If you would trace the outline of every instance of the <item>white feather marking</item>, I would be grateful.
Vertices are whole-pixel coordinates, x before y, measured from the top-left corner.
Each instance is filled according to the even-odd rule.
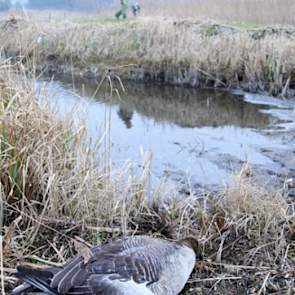
[[[154,295],[154,294],[146,285],[146,283],[142,284],[139,284],[137,283],[133,280],[124,281],[116,280],[109,280],[109,284],[111,285],[121,292],[120,294],[129,295],[133,295],[137,294],[144,295]]]

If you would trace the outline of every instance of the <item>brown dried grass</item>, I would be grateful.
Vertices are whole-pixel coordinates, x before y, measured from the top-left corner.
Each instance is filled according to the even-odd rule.
[[[174,0],[161,0],[157,1],[149,0],[142,0],[143,10],[146,15],[155,16],[155,15],[168,16],[189,17],[193,17],[197,19],[212,19],[222,21],[253,24],[264,24],[268,25],[279,24],[295,24],[295,18],[294,14],[295,4],[293,0],[205,0],[184,0],[180,1]]]
[[[0,99],[6,101],[0,113],[0,160],[1,198],[3,226],[1,231],[3,238],[2,244],[1,277],[7,288],[16,281],[11,277],[16,264],[26,262],[37,264],[58,265],[75,254],[75,240],[84,244],[95,244],[124,235],[139,234],[156,235],[171,239],[175,239],[190,235],[196,236],[202,242],[204,261],[199,264],[185,294],[190,294],[190,289],[201,288],[204,294],[229,294],[231,289],[238,293],[240,289],[256,292],[292,292],[294,288],[294,209],[294,202],[287,202],[282,192],[273,192],[256,184],[247,167],[226,189],[217,196],[204,195],[181,198],[176,190],[168,190],[164,184],[152,193],[147,188],[150,161],[148,156],[145,160],[142,175],[133,175],[131,164],[116,171],[111,169],[109,155],[103,144],[94,147],[90,145],[82,123],[78,126],[73,125],[70,121],[58,119],[47,105],[35,99],[33,85],[23,76],[16,75],[13,67],[2,65],[0,75],[3,81]]]
[[[165,83],[198,87],[206,86],[215,87],[241,88],[253,92],[267,92],[275,96],[287,97],[294,96],[295,78],[294,72],[295,64],[295,31],[293,27],[286,28],[274,27],[246,30],[235,27],[225,26],[210,22],[204,23],[190,20],[155,18],[143,18],[138,20],[126,22],[92,22],[88,21],[78,22],[74,20],[58,21],[39,20],[35,22],[34,19],[12,19],[1,22],[0,39],[3,51],[7,57],[22,61],[28,67],[51,73],[59,72],[84,76],[99,77],[108,69],[124,78],[143,80],[155,80]]]

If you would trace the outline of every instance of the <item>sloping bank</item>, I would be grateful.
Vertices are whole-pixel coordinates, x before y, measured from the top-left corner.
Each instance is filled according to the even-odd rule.
[[[288,202],[282,193],[270,191],[256,184],[250,170],[246,168],[233,180],[232,184],[216,195],[191,196],[184,198],[179,196],[177,191],[169,189],[163,184],[153,192],[148,190],[149,174],[149,161],[145,161],[141,175],[135,175],[131,164],[114,171],[107,165],[110,161],[108,152],[103,141],[95,148],[88,143],[83,124],[76,126],[66,119],[61,120],[43,103],[38,103],[34,96],[34,87],[25,77],[15,76],[13,68],[1,63],[0,70],[0,210],[1,233],[4,237],[1,246],[3,257],[0,271],[7,291],[15,283],[12,272],[17,263],[28,263],[54,265],[61,263],[90,244],[102,243],[122,235],[143,234],[161,236],[170,239],[180,238],[188,235],[197,237],[202,245],[204,260],[199,262],[193,277],[182,294],[244,294],[246,290],[255,294],[271,293],[282,294],[292,294],[294,287],[295,252],[294,243],[295,222],[294,217],[294,202]]]
[[[6,56],[15,58],[19,57],[29,65],[47,73],[60,73],[80,75],[86,77],[97,78],[109,71],[114,75],[118,74],[122,78],[153,81],[176,85],[187,85],[193,87],[218,87],[239,88],[253,92],[266,92],[275,96],[294,97],[295,91],[295,27],[285,28],[276,27],[251,30],[240,29],[209,23],[201,23],[188,20],[154,19],[148,18],[135,21],[121,22],[52,21],[13,19],[2,21],[0,25],[0,40]]]

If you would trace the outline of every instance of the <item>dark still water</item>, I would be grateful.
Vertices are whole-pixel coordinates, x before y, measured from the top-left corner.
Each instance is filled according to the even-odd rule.
[[[254,166],[262,167],[275,172],[280,168],[278,163],[261,151],[269,149],[287,150],[280,137],[270,135],[271,131],[281,124],[290,122],[286,118],[282,119],[274,113],[279,109],[292,113],[292,107],[274,106],[266,103],[246,102],[243,96],[234,95],[227,92],[206,90],[198,90],[140,84],[124,84],[125,94],[119,84],[115,82],[112,99],[108,94],[105,84],[97,91],[98,82],[80,80],[73,83],[63,78],[53,82],[39,82],[48,85],[47,89],[60,114],[69,114],[75,117],[84,118],[90,135],[96,141],[103,133],[103,127],[106,122],[110,122],[110,137],[112,145],[112,159],[115,166],[120,166],[128,160],[134,161],[140,165],[142,161],[141,150],[152,152],[152,174],[155,179],[167,178],[184,184],[191,183],[198,186],[217,185],[227,183],[231,175],[238,171],[246,160]]]

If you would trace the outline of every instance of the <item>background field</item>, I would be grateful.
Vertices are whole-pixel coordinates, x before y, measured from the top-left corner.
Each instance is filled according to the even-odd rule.
[[[217,20],[263,24],[295,24],[295,1],[291,0],[205,0],[180,0],[161,0],[157,1],[151,0],[145,0],[140,2],[142,2],[145,14],[152,15],[178,16],[185,17],[193,17],[203,19],[213,19]]]
[[[142,16],[149,16],[184,17],[190,17],[201,20],[213,19],[217,21],[224,21],[232,23],[263,24],[273,25],[274,24],[295,24],[295,0],[180,0],[137,0],[142,7]],[[98,15],[114,17],[115,12],[120,8],[120,4],[119,0],[22,0],[14,1],[14,9],[20,9],[23,5],[25,9],[58,10],[79,13],[84,12]],[[136,0],[129,0],[130,5]],[[17,2],[22,4],[15,4]]]

